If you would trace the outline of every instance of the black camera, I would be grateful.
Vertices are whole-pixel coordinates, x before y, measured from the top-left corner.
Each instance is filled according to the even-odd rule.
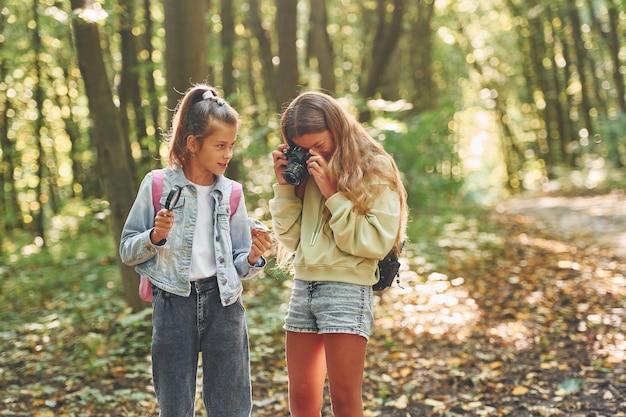
[[[309,153],[308,149],[297,146],[284,151],[284,153],[287,157],[288,164],[283,173],[283,178],[290,184],[296,186],[300,184],[308,175],[308,170],[306,164],[308,160],[312,155]]]

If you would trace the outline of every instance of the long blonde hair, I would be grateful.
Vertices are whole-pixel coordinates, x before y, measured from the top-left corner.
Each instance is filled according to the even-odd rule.
[[[335,151],[329,161],[330,174],[337,180],[337,189],[346,195],[360,214],[368,214],[377,196],[378,188],[370,185],[382,179],[398,192],[400,199],[400,225],[393,249],[398,254],[404,241],[408,216],[407,193],[401,179],[400,173],[392,156],[387,153],[381,144],[372,138],[358,121],[334,98],[326,94],[318,92],[305,92],[292,101],[283,114],[281,120],[281,129],[284,141],[291,147],[295,146],[293,139],[309,133],[317,133],[329,130],[335,141]],[[393,169],[384,171],[375,160],[377,156],[385,157]]]

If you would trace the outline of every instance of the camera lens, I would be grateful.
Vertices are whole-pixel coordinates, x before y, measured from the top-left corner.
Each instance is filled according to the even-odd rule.
[[[305,168],[300,164],[294,163],[296,164],[291,164],[287,167],[283,173],[283,178],[290,184],[296,186],[300,184],[305,177],[307,173]]]

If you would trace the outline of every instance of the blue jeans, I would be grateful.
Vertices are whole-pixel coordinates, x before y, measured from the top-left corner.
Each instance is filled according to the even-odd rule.
[[[240,300],[226,308],[221,305],[217,283],[214,277],[192,283],[192,291],[189,297],[176,296],[153,286],[153,332],[152,345],[153,381],[160,409],[160,417],[194,417],[197,368],[199,353],[202,353],[203,378],[202,387],[204,405],[209,417],[250,417],[252,404],[248,335],[245,319],[245,310]]]

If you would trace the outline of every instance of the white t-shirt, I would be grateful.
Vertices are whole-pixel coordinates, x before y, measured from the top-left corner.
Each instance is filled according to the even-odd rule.
[[[206,186],[195,185],[197,192],[198,211],[192,247],[192,255],[190,273],[190,280],[193,281],[213,276],[217,274],[217,269],[215,256],[214,237],[213,221],[214,201],[210,194],[215,185]]]

